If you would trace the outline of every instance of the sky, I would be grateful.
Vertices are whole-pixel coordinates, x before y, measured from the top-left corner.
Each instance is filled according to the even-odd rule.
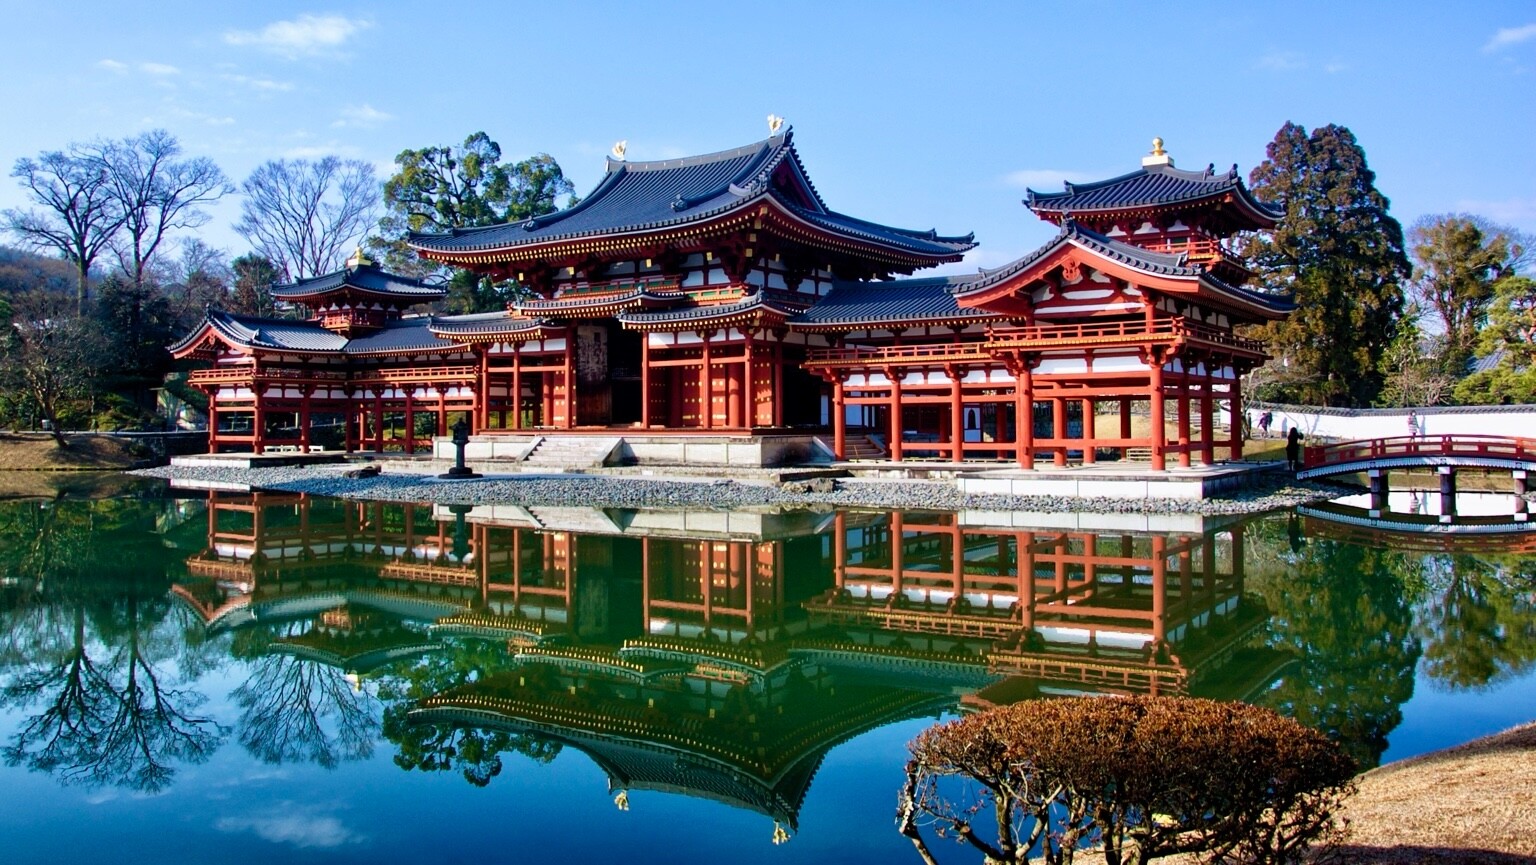
[[[362,3],[0,0],[9,39],[0,57],[0,164],[79,141],[165,128],[178,136],[188,154],[213,158],[237,184],[266,160],[337,155],[371,161],[385,178],[400,150],[460,142],[474,131],[486,131],[512,160],[547,151],[582,193],[596,185],[613,142],[627,140],[629,160],[669,158],[730,148],[764,138],[770,112],[787,118],[811,177],[831,207],[863,219],[951,234],[974,232],[982,245],[952,270],[999,266],[1035,248],[1054,232],[1020,204],[1027,187],[1044,190],[1132,171],[1158,135],[1181,168],[1253,169],[1282,123],[1347,125],[1361,142],[1394,214],[1407,227],[1424,214],[1466,211],[1536,233],[1536,5],[1530,2],[1032,3],[777,2],[773,3],[555,2]],[[239,215],[238,195],[218,204],[202,238],[236,256],[249,247],[231,228]],[[0,177],[0,208],[26,204],[14,180]]]

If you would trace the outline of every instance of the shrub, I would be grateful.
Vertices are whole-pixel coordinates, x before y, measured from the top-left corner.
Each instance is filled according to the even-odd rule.
[[[1052,863],[1070,863],[1078,848],[1101,845],[1108,864],[1137,863],[1176,853],[1195,853],[1212,862],[1282,863],[1296,861],[1314,844],[1331,841],[1339,831],[1336,812],[1344,797],[1353,791],[1354,762],[1322,734],[1260,707],[1180,697],[1131,697],[1028,701],[931,727],[912,742],[897,824],[929,864],[934,862],[921,826],[927,822],[936,834],[972,846],[993,862],[1024,862],[1032,853]]]

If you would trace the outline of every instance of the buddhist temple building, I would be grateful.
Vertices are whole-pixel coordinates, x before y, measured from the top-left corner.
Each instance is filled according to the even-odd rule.
[[[808,459],[819,449],[832,459],[983,461],[1019,466],[1144,457],[1156,469],[1241,457],[1241,433],[1227,421],[1241,400],[1241,376],[1266,359],[1262,346],[1235,330],[1286,316],[1289,300],[1246,287],[1252,275],[1234,249],[1240,234],[1273,228],[1279,213],[1250,195],[1236,171],[1178,170],[1158,140],[1138,170],[1106,181],[1029,194],[1024,204],[1060,231],[1043,247],[1003,267],[969,274],[907,278],[918,271],[958,263],[976,244],[972,236],[891,227],[833,211],[812,182],[788,130],[775,127],[770,138],[744,147],[685,159],[630,163],[618,148],[597,188],[568,209],[515,223],[410,236],[409,244],[422,259],[519,285],[522,294],[504,310],[471,315],[421,314],[443,290],[385,274],[358,255],[339,273],[274,288],[274,296],[307,312],[307,320],[260,319],[210,310],[203,326],[172,348],[176,357],[210,362],[189,379],[210,396],[210,450],[333,447],[369,451],[425,449],[462,415],[480,441],[608,435],[635,443],[611,459],[684,462],[660,443],[701,438],[782,444],[753,451],[758,464]],[[320,444],[314,431],[320,417],[343,432]]]

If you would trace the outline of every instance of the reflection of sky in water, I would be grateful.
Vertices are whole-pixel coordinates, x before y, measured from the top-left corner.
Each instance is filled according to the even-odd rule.
[[[203,621],[176,603],[145,620],[144,648],[166,685],[206,698],[196,708],[228,731],[207,762],[175,762],[174,782],[154,796],[114,787],[65,786],[49,773],[0,765],[0,847],[7,862],[75,861],[82,851],[106,852],[124,863],[414,862],[593,861],[622,857],[625,862],[898,862],[913,858],[909,843],[894,832],[891,819],[908,741],[933,720],[926,717],[865,728],[824,756],[799,813],[799,829],[785,846],[774,846],[772,818],[704,798],[632,788],[627,812],[614,806],[607,772],[578,748],[568,745],[548,765],[506,750],[502,770],[484,789],[470,785],[459,771],[403,771],[393,763],[400,746],[382,737],[376,722],[391,698],[382,693],[412,659],[363,677],[357,696],[349,678],[331,700],[354,695],[370,715],[368,755],[325,768],[305,759],[265,763],[240,740],[251,714],[251,684],[277,665],[312,664],[249,642],[264,614],[301,637],[322,612],[294,613],[299,599],[334,593],[337,580],[303,570],[307,559],[298,555],[297,590],[279,580],[281,603],[266,603],[197,650],[179,642]],[[1317,690],[1356,698],[1364,713],[1379,712],[1383,682],[1402,685],[1401,721],[1387,731],[1386,761],[1451,745],[1536,717],[1536,670],[1512,675],[1483,690],[1454,690],[1428,676],[1426,659],[1419,659],[1410,697],[1402,680],[1412,656],[1371,656],[1383,668],[1361,668],[1349,648],[1381,649],[1370,637],[1347,632],[1354,623],[1380,621],[1403,632],[1423,626],[1427,601],[1384,591],[1380,572],[1358,602],[1348,591],[1369,581],[1344,569],[1370,558],[1328,555],[1362,550],[1338,541],[1287,534],[1298,522],[1281,517],[1247,523],[1244,559],[1252,564],[1245,591],[1280,595],[1310,567],[1309,582],[1289,593],[1287,614],[1329,633],[1275,632],[1300,644],[1345,647],[1310,667],[1293,663],[1284,673],[1302,694],[1316,683],[1301,680],[1303,668],[1343,674]],[[422,598],[396,604],[378,592],[344,616],[358,634],[389,632],[400,616],[422,614]],[[618,608],[640,598],[614,586],[600,604],[578,591],[576,613],[600,618],[612,632],[647,630]],[[801,598],[831,584],[831,541],[814,537],[798,558]],[[908,567],[913,574],[942,575],[946,535],[909,531]],[[193,511],[165,562],[136,562],[135,568],[160,567],[177,580],[185,559],[202,548],[202,515]],[[1176,548],[1191,537],[1104,534],[1098,556],[1144,557],[1156,542]],[[104,660],[115,651],[98,637],[103,622],[122,640],[121,603],[95,599],[87,643],[92,657]],[[849,558],[872,566],[889,557],[872,522],[849,530]],[[1206,560],[1196,531],[1192,547],[1169,555],[1170,587],[1197,577]],[[1458,508],[1465,514],[1510,513],[1509,495],[1464,493]],[[1089,630],[1069,641],[1063,629],[1040,621],[1039,632],[1077,654],[1090,644]],[[8,745],[29,712],[0,707],[0,746]],[[965,549],[967,566],[984,570],[997,552],[995,537]],[[1235,594],[1196,611],[1195,623],[1239,605]],[[1441,557],[1428,573],[1438,587],[1455,574],[1454,559]],[[921,672],[903,671],[883,679],[908,692]],[[1212,562],[1232,550],[1233,527],[1223,526]],[[1352,618],[1362,606],[1395,604],[1398,613]],[[253,584],[226,575],[218,585],[236,594],[251,591]],[[1090,637],[1104,650],[1129,640],[1123,632]],[[1149,572],[1136,571],[1131,580],[1144,599],[1152,583]],[[1313,587],[1342,600],[1335,608],[1317,608]],[[17,668],[0,653],[0,684]],[[333,712],[320,721],[333,738],[338,718]],[[109,543],[99,566],[124,555]],[[1410,508],[1411,496],[1397,493],[1392,508]],[[1174,623],[1171,640],[1197,626]],[[499,638],[483,644],[500,654],[506,644]],[[103,597],[115,597],[111,583],[100,580]],[[940,846],[940,856],[958,856],[957,848]],[[333,502],[308,514],[319,521]],[[709,544],[726,561],[724,541]],[[249,562],[231,547],[227,560]],[[966,689],[946,684],[955,699]],[[151,592],[145,610],[162,601]],[[1433,507],[1438,494],[1419,495]]]
[[[1489,492],[1458,492],[1455,498],[1455,512],[1462,516],[1509,516],[1515,513],[1517,499],[1513,494]],[[1388,511],[1399,514],[1415,514],[1425,516],[1439,516],[1442,512],[1442,498],[1438,491],[1409,491],[1395,490],[1388,493],[1387,499]],[[1372,507],[1370,493],[1358,493],[1333,500],[1339,504],[1364,509]]]

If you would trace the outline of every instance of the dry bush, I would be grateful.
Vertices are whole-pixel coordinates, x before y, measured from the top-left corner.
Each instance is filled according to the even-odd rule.
[[[932,727],[913,741],[897,824],[927,862],[934,862],[922,829],[971,846],[992,862],[1025,862],[1032,854],[1052,863],[1071,863],[1074,853],[1085,846],[1100,846],[1109,865],[1137,863],[1176,853],[1196,854],[1210,862],[1282,863],[1296,861],[1317,842],[1328,843],[1338,834],[1337,807],[1353,789],[1354,762],[1322,734],[1260,707],[1179,697],[1133,697],[1029,701]]]

